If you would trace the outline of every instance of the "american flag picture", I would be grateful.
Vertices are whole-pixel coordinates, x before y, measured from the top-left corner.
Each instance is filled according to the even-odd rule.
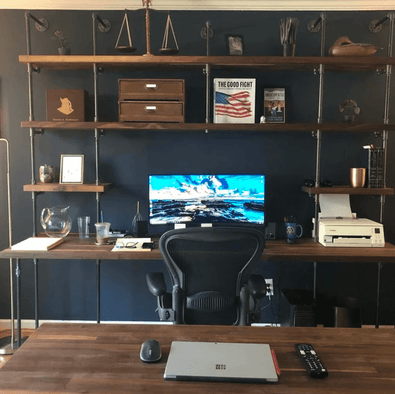
[[[234,118],[244,118],[252,116],[250,94],[248,91],[242,91],[234,94],[227,94],[220,92],[215,92],[215,113],[219,115],[223,115],[228,116]]]
[[[255,87],[256,83],[255,79],[247,79],[214,78],[214,123],[254,123],[255,119]]]

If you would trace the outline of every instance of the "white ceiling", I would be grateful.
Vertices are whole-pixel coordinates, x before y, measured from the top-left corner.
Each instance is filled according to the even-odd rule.
[[[271,10],[275,11],[288,10],[302,11],[313,10],[319,11],[342,10],[395,10],[395,0],[152,0],[152,8],[164,10]],[[31,0],[1,0],[0,5],[0,9],[22,9],[26,10],[43,9],[76,10],[112,10],[135,9],[142,8],[142,0]]]

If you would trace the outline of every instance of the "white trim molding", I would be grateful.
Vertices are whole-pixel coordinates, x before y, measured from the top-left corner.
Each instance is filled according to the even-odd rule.
[[[209,10],[262,11],[356,11],[370,10],[375,11],[385,10],[389,11],[395,9],[395,0],[324,0],[282,0],[278,1],[270,0],[185,0],[181,2],[180,0],[151,0],[153,9],[164,10],[198,10],[202,11]],[[128,9],[132,10],[136,9],[143,8],[143,4],[142,0],[119,0],[115,2],[112,0],[1,0],[0,9],[17,9],[32,10],[36,9],[49,10],[121,10]]]

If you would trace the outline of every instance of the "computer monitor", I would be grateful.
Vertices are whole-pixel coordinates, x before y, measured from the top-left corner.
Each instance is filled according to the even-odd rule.
[[[149,222],[154,225],[175,224],[213,224],[217,223],[224,224],[244,224],[263,225],[265,221],[265,175],[259,174],[214,174],[204,175],[180,174],[178,175],[149,175]]]

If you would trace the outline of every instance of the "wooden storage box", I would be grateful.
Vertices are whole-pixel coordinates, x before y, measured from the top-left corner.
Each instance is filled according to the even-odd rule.
[[[118,81],[119,95],[119,121],[124,122],[128,121],[133,122],[185,122],[185,81],[181,79],[121,79]]]
[[[50,89],[46,91],[47,121],[85,121],[85,107],[86,91],[82,89],[62,89],[58,90]]]
[[[124,101],[119,103],[119,121],[124,122],[128,121],[135,122],[184,122],[184,102],[157,101]]]

